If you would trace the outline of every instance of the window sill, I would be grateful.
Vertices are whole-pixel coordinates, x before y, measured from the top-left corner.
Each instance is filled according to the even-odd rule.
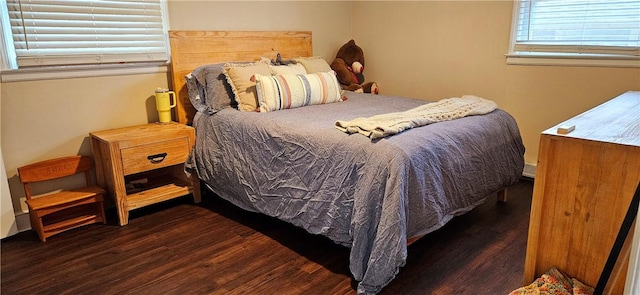
[[[146,63],[144,64],[127,64],[105,65],[79,66],[65,66],[41,68],[32,68],[12,70],[3,70],[0,74],[0,80],[2,83],[15,82],[45,80],[66,79],[111,76],[136,75],[141,74],[167,73],[168,69],[168,63]]]
[[[563,66],[586,67],[605,67],[628,68],[640,68],[640,57],[627,57],[600,55],[566,55],[544,54],[509,53],[505,55],[507,65],[550,66]]]

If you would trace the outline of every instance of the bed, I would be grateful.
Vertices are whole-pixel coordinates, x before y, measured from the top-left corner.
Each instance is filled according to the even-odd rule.
[[[312,57],[311,32],[260,32],[170,31],[173,87],[179,98],[176,114],[179,122],[192,125],[196,128],[196,144],[187,165],[215,194],[243,209],[275,217],[303,228],[312,234],[323,235],[335,242],[350,248],[350,270],[358,285],[358,294],[375,294],[391,281],[406,262],[408,245],[417,239],[440,228],[455,216],[468,212],[492,195],[506,202],[506,188],[516,182],[522,174],[524,149],[515,120],[505,111],[498,109],[484,115],[470,116],[411,129],[377,140],[358,134],[347,134],[335,128],[336,121],[403,111],[423,105],[428,101],[394,96],[344,92],[345,101],[267,112],[242,112],[232,107],[217,105],[219,97],[213,99],[213,91],[229,101],[234,94],[221,85],[220,66],[227,62],[251,62],[260,57],[274,58],[278,52],[284,57]],[[206,83],[217,83],[218,87],[207,88]]]

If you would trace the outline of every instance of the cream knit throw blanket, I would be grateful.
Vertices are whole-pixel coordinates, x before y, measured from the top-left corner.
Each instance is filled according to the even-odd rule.
[[[344,121],[338,120],[335,125],[337,129],[350,134],[357,132],[373,139],[380,138],[396,134],[405,130],[438,122],[446,121],[473,115],[487,114],[497,108],[495,102],[471,95],[465,95],[459,98],[451,98],[443,99],[437,102],[426,104],[406,111],[376,115],[368,118],[357,118],[350,121]]]

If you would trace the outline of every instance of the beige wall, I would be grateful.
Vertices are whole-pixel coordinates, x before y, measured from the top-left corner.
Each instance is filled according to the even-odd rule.
[[[167,87],[167,73],[133,75],[72,79],[49,80],[2,83],[1,132],[2,148],[15,210],[25,212],[24,193],[16,174],[17,167],[33,162],[50,158],[78,154],[91,155],[88,132],[151,122],[157,120],[153,92],[156,87]]]
[[[168,2],[170,28],[177,30],[275,30],[313,31],[313,47],[314,55],[322,56],[326,59],[333,59],[339,47],[344,43],[348,41],[351,35],[350,29],[351,21],[351,3],[347,1],[181,1],[173,0]]]
[[[640,90],[640,68],[615,68],[506,65],[505,55],[509,47],[513,3],[509,1],[388,1],[384,2],[353,2],[353,35],[359,45],[364,49],[367,61],[365,74],[366,80],[379,82],[382,93],[400,95],[433,100],[467,94],[473,94],[495,100],[499,106],[512,114],[518,122],[527,151],[525,157],[527,163],[536,165],[540,132],[628,90]]]
[[[167,73],[149,74],[4,83],[0,86],[1,95],[1,147],[14,205],[16,212],[25,212],[24,193],[16,175],[17,167],[36,161],[60,156],[91,153],[88,138],[88,132],[157,121],[153,92],[156,87],[168,87]],[[314,54],[332,58],[340,45],[350,38],[350,2],[302,2],[186,1],[172,1],[168,2],[170,28],[180,30],[308,30],[313,32]]]

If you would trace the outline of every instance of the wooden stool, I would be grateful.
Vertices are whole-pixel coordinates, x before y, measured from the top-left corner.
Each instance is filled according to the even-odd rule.
[[[35,163],[18,168],[19,177],[24,186],[32,228],[36,231],[42,242],[48,237],[73,228],[99,222],[106,223],[103,203],[105,191],[101,188],[93,185],[90,172],[92,165],[91,157],[86,156],[72,156],[47,160]],[[71,176],[84,172],[86,186],[81,188],[65,190],[57,190],[51,193],[33,197],[29,187],[31,183],[47,181]]]

